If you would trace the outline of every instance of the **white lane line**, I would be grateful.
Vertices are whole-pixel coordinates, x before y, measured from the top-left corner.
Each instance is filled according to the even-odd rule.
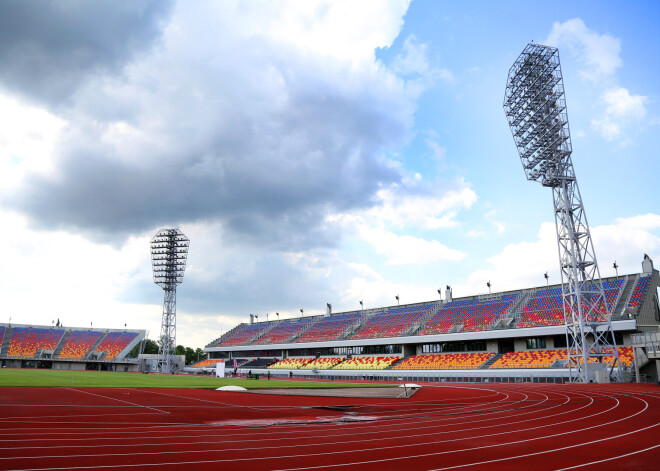
[[[275,471],[297,471],[301,470],[340,467],[398,461],[414,458],[419,458],[465,452],[469,452],[477,450],[500,447],[523,443],[576,433],[608,425],[629,419],[644,412],[648,407],[648,403],[642,399],[638,399],[645,403],[645,407],[637,413],[614,421],[608,422],[598,425],[556,434],[515,441],[509,441],[505,443],[500,443],[472,448],[453,450],[400,457],[366,461],[334,464],[308,467],[288,468]],[[540,452],[479,462],[475,462],[430,470],[428,471],[439,471],[459,468],[510,460],[568,449],[583,445],[616,438],[660,426],[660,423],[630,432],[593,441]],[[363,450],[366,451],[371,451],[379,449]],[[617,399],[617,407],[619,402]],[[349,453],[345,451],[342,453]],[[609,412],[609,410],[603,412]]]
[[[394,458],[382,460],[378,460],[321,466],[317,466],[304,468],[294,468],[297,469],[315,469],[323,467],[338,467],[381,462],[398,460],[418,457],[435,456],[444,454],[476,450],[526,442],[550,438],[556,436],[560,436],[592,429],[627,420],[644,412],[648,407],[648,402],[637,398],[633,398],[645,403],[645,407],[636,413],[623,418],[597,425],[567,432],[522,440],[500,444],[490,445],[468,449],[447,451],[420,455]],[[188,461],[181,462],[153,463],[141,464],[140,467],[149,466],[158,466],[184,464],[218,463],[229,461],[261,460],[310,457],[308,455],[288,455],[290,456],[240,458],[216,460]],[[314,456],[325,455],[343,454],[353,452],[363,452],[363,450],[347,450],[335,452],[319,453]],[[594,441],[596,442],[636,433],[659,425],[656,424],[651,426],[631,432],[612,437]],[[417,446],[436,443],[434,442],[421,444],[405,445],[383,448],[372,448],[371,451],[382,449],[403,448],[401,447]],[[96,468],[106,468],[110,467],[121,468],[136,466],[131,464],[121,465],[110,466],[100,465]],[[80,469],[85,467],[69,467],[67,468],[39,468],[43,471],[49,470],[70,469]],[[612,409],[609,409],[591,416],[599,415]],[[579,445],[564,447],[561,449],[569,449]],[[616,404],[613,408],[619,406],[619,401],[615,399]],[[510,459],[514,459],[519,457],[511,457]],[[481,463],[472,463],[475,465]]]
[[[596,461],[593,461],[574,466],[558,469],[554,471],[563,471],[571,469],[581,468],[592,465],[606,462],[624,458],[630,456],[641,453],[660,447],[660,444],[632,452],[600,460]]]
[[[295,448],[302,448],[316,446],[325,446],[327,442],[309,444],[308,443],[296,445],[263,446],[244,448],[227,448],[223,446],[220,450],[216,450],[208,448],[200,450],[149,452],[135,454],[124,453],[125,456],[137,455],[180,454],[201,453],[255,451],[272,449]],[[500,436],[502,433],[494,433],[484,435],[428,442],[379,448],[370,450],[385,450],[395,448],[444,443],[496,436]],[[555,422],[551,424],[525,429],[521,429],[511,433],[528,431],[557,425],[596,416],[614,409],[618,405],[614,405],[608,410],[597,413],[590,416],[582,417],[563,422]],[[455,433],[455,431],[430,433],[391,437],[385,439],[399,440],[402,438],[415,438],[450,433]],[[66,458],[117,456],[114,454],[82,454],[78,455],[68,454]],[[351,444],[373,441],[373,437],[362,440],[358,440],[352,439],[348,441],[341,442],[335,441],[332,445]],[[61,458],[64,456],[58,455],[53,456],[25,457],[20,457],[14,456],[0,459],[24,459],[47,458]],[[336,452],[331,453],[319,453],[320,455],[327,454],[335,454]],[[237,462],[245,458],[236,458]],[[299,456],[309,456],[307,455],[296,455]]]
[[[508,426],[517,423],[525,423],[548,418],[577,411],[588,406],[588,403],[580,408],[532,419],[521,420],[516,422],[509,422],[493,425],[461,429],[453,429],[447,432],[438,432],[432,435],[463,432],[488,428]],[[286,440],[300,440],[299,436],[287,438],[282,436],[278,431],[278,438],[258,438],[234,440],[229,440],[209,442],[180,442],[180,434],[178,431],[176,436],[172,437],[179,443],[183,443],[191,445],[210,443],[218,444],[256,442],[265,442],[275,440],[279,442]],[[135,443],[135,438],[127,437],[104,438],[90,438],[89,440],[96,442],[107,440],[129,440],[134,443],[128,444],[117,444],[75,445],[67,448],[82,448],[104,446],[112,447],[117,446],[155,446],[164,444],[140,443]],[[398,437],[415,437],[419,435],[408,435],[402,436],[401,432],[412,430],[435,429],[439,426],[453,426],[454,424],[439,425],[435,423],[432,425],[420,427],[419,423],[433,422],[431,421],[419,421],[414,428],[397,428]],[[235,438],[238,436],[250,436],[255,437],[261,434],[235,434],[205,434],[205,437],[224,437],[228,436]],[[366,431],[356,431],[352,430],[348,432],[351,436],[362,435],[371,435],[391,432],[378,430],[376,432]],[[48,446],[20,447],[14,446],[0,449],[10,449],[14,450],[23,449],[27,449],[52,448],[52,444]],[[567,399],[562,403],[547,408],[546,411],[566,404],[571,399],[567,396],[563,396]],[[337,437],[342,437],[348,433],[341,433],[339,434],[324,434],[325,438],[336,436]],[[49,442],[66,440],[70,440],[70,438],[40,439]],[[24,439],[18,439],[4,440],[0,439],[0,443],[4,442],[25,441]],[[309,429],[302,429],[298,432],[286,432],[299,434],[303,431],[305,432]],[[272,436],[272,432],[263,432],[263,435]],[[517,417],[531,413],[517,414]]]
[[[124,403],[129,404],[135,407],[145,408],[166,414],[171,414],[167,411],[164,411],[156,408],[139,404],[124,400],[102,395],[79,389],[67,387],[64,389],[66,389],[94,396],[112,400]]]

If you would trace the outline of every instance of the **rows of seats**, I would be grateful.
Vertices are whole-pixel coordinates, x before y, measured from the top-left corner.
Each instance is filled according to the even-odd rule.
[[[268,368],[273,369],[300,369],[304,367],[308,363],[314,360],[314,358],[306,357],[305,358],[299,357],[290,357],[279,361],[269,366]]]
[[[71,336],[67,340],[64,346],[58,356],[58,358],[65,359],[82,359],[87,354],[94,344],[104,333],[97,331],[76,330],[71,332]]]
[[[460,332],[468,332],[488,330],[497,320],[511,308],[520,297],[520,293],[515,293],[502,296],[495,299],[487,299],[481,300],[477,298],[454,301],[448,303],[427,321],[421,334],[424,335],[441,334],[448,333],[454,325],[464,325]]]
[[[274,344],[285,343],[304,328],[311,322],[317,320],[314,318],[300,318],[296,319],[291,319],[278,322],[277,325],[270,330],[262,337],[255,342],[255,344]]]
[[[384,357],[352,357],[334,367],[334,369],[349,370],[378,370],[387,368],[400,359],[398,356],[386,356]]]
[[[293,342],[297,343],[308,342],[330,341],[335,339],[345,331],[346,329],[360,320],[362,314],[356,313],[347,314],[333,315],[325,317],[311,327]]]
[[[106,351],[106,356],[102,359],[107,360],[112,360],[126,348],[137,335],[135,332],[110,332],[101,342],[95,351],[101,353]]]
[[[549,350],[535,350],[511,352],[507,353],[493,363],[490,367],[495,369],[502,368],[548,368],[555,362],[559,360],[568,360],[567,349],[551,349]],[[632,347],[626,346],[621,347],[617,347],[622,365],[631,366],[634,358]],[[605,363],[609,363],[613,360],[614,356],[606,356],[602,358]],[[597,359],[592,357],[588,359],[590,363],[596,363]]]
[[[405,359],[405,360],[393,367],[393,369],[411,370],[428,369],[477,369],[493,356],[494,352],[476,352],[474,353],[453,353],[435,354],[413,355]]]
[[[38,350],[54,350],[64,334],[65,330],[60,330],[40,328],[15,327],[12,332],[10,343],[8,349],[8,356],[19,357],[34,357]]]
[[[258,358],[254,359],[237,361],[237,367],[252,368],[266,368],[271,365],[279,361],[275,358]],[[233,367],[233,361],[232,364]]]
[[[551,325],[560,325],[565,323],[563,308],[562,288],[553,288],[551,289],[539,290],[535,292],[522,311],[520,315],[520,320],[516,327],[520,328],[531,327],[537,327]]]
[[[191,365],[191,367],[198,368],[211,367],[215,367],[218,362],[222,362],[225,360],[219,359],[205,359],[207,360],[202,360]]]
[[[342,362],[345,359],[342,357],[321,357],[305,364],[301,369],[311,369],[315,368],[320,369],[330,369]]]
[[[520,328],[531,327],[539,327],[551,325],[562,325],[565,323],[563,307],[563,297],[561,288],[553,288],[536,291],[521,313],[520,320],[516,327]],[[602,283],[605,299],[610,310],[614,307],[620,295],[621,290],[623,286],[623,280],[612,280],[603,282]],[[604,302],[601,298],[596,308],[597,318],[600,321],[605,321],[607,310]]]
[[[378,338],[395,337],[403,334],[437,306],[436,303],[388,309],[390,311],[374,314],[351,338],[352,340],[357,339]]]
[[[562,350],[536,350],[509,352],[505,354],[490,366],[491,369],[514,368],[549,368],[556,360],[566,360],[566,349]]]
[[[268,323],[255,323],[253,324],[245,324],[241,327],[238,328],[222,337],[216,346],[222,346],[226,347],[244,345],[248,344],[251,340],[271,325]]]
[[[645,295],[648,289],[649,284],[652,276],[648,275],[639,278],[629,302],[627,307],[635,308],[639,306]]]
[[[5,331],[5,327],[4,326],[0,326],[0,344],[1,346],[4,338]]]

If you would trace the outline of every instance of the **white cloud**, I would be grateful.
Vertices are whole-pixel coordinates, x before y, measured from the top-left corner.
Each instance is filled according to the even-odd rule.
[[[0,283],[3,287],[3,309],[7,317],[11,316],[14,323],[29,323],[48,325],[58,318],[66,325],[84,327],[92,323],[97,327],[119,327],[126,323],[133,328],[158,329],[162,312],[160,290],[154,285],[154,304],[142,304],[120,303],[116,298],[128,287],[142,282],[151,282],[151,271],[149,255],[149,236],[133,236],[120,249],[93,243],[79,236],[59,231],[41,232],[30,230],[24,217],[0,211],[0,226],[11,230],[0,231],[0,244],[6,249],[3,262],[0,266]]]
[[[588,28],[580,18],[575,18],[561,23],[555,22],[545,44],[556,47],[565,47],[577,57],[582,67],[580,74],[585,78],[592,81],[598,81],[605,77],[612,76],[622,64],[620,56],[621,44],[620,40],[608,34],[599,34]]]
[[[453,286],[455,297],[471,295],[487,292],[486,282],[490,280],[494,291],[528,288],[545,285],[543,274],[547,271],[550,277],[550,284],[560,282],[555,225],[549,222],[541,224],[536,240],[507,245],[502,251],[487,259],[487,266],[471,273],[466,280]],[[654,259],[660,262],[660,214],[647,214],[633,217],[616,219],[612,224],[593,227],[591,233],[602,277],[614,276],[613,261],[619,265],[619,273],[639,273],[644,253],[648,253]]]
[[[395,295],[399,295],[401,304],[429,301],[437,299],[436,288],[433,284],[425,285],[417,284],[413,285],[402,282],[394,282],[386,279],[380,274],[364,264],[349,264],[345,266],[347,276],[345,285],[339,289],[341,304],[341,310],[346,311],[360,309],[359,300],[364,300],[364,309],[387,306],[396,305]]]
[[[367,0],[356,2],[350,0],[328,1],[308,1],[302,2],[285,0],[259,3],[258,8],[250,9],[249,15],[245,15],[247,8],[243,2],[234,2],[229,5],[217,5],[218,10],[230,9],[232,13],[219,10],[219,14],[230,14],[240,22],[233,27],[238,31],[248,32],[256,32],[267,35],[276,42],[292,45],[313,56],[328,56],[335,59],[352,61],[356,66],[371,62],[374,57],[375,48],[388,48],[398,34],[403,22],[402,18],[409,6],[411,0],[397,0],[386,2],[375,0]]]
[[[400,76],[405,77],[407,81],[406,86],[416,96],[431,86],[438,80],[443,80],[449,82],[453,80],[453,75],[448,69],[437,67],[432,64],[428,56],[428,45],[424,43],[420,43],[414,35],[409,35],[405,40],[403,46],[403,52],[395,57],[391,65],[392,69]]]
[[[0,94],[0,190],[8,191],[14,188],[22,179],[27,172],[50,173],[55,169],[52,157],[57,145],[59,136],[66,125],[66,121],[41,108],[24,103],[15,98]]]
[[[647,97],[639,95],[631,95],[627,89],[619,87],[605,91],[601,98],[605,105],[605,109],[600,117],[592,119],[592,127],[602,135],[606,140],[611,141],[622,136],[625,129],[634,124],[640,123],[646,114],[645,104]]]
[[[359,236],[374,247],[378,253],[385,256],[387,264],[394,265],[417,264],[421,265],[446,260],[457,261],[462,259],[468,254],[450,248],[435,240],[428,240],[408,235],[398,235],[381,227],[360,226],[359,231]]]

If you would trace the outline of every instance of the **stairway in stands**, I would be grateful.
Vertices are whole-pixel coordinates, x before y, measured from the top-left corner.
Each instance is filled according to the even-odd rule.
[[[503,354],[498,353],[493,356],[487,360],[484,364],[480,365],[478,369],[489,369],[491,365],[495,363],[497,360],[503,356]]]
[[[407,358],[402,357],[401,358],[392,364],[385,368],[385,369],[389,370],[394,369],[395,366],[398,365],[403,362]]]
[[[248,345],[253,344],[260,339],[282,321],[277,320],[279,321],[271,321],[269,326],[264,330],[257,334],[246,342],[245,341],[244,345]]]
[[[319,316],[308,322],[306,326],[296,333],[295,332],[291,338],[287,340],[287,343],[291,343],[295,341],[295,340],[299,338],[312,327],[319,323],[319,322],[326,317],[322,316]]]
[[[439,310],[443,308],[445,303],[441,300],[437,305],[432,308],[420,319],[412,326],[404,332],[401,336],[411,336],[418,335],[423,329],[427,321],[436,314],[437,314]]]
[[[208,348],[216,346],[224,339],[231,337],[239,328],[243,328],[246,324],[245,323],[241,323],[236,326],[227,332],[226,332],[205,346],[205,348]]]
[[[491,329],[515,328],[520,320],[520,316],[528,302],[535,293],[535,290],[524,290],[522,295],[511,309],[503,316],[494,323]]]
[[[53,352],[52,358],[57,358],[63,348],[71,336],[72,332],[71,330],[66,330],[65,333],[60,340],[58,344]]]
[[[615,306],[612,312],[611,320],[621,320],[624,316],[626,309],[635,286],[639,278],[639,275],[628,277],[627,275],[624,287],[622,288],[621,293]]]
[[[95,352],[96,349],[107,336],[107,333],[103,333],[92,346],[88,352],[87,352],[83,358],[84,359],[90,359],[91,355]]]
[[[361,318],[355,323],[350,326],[341,333],[335,340],[345,340],[350,338],[353,334],[361,329],[368,320],[372,317],[378,312],[387,312],[387,309],[381,311],[375,310],[365,311]]]
[[[11,339],[13,327],[7,326],[6,325],[3,339],[2,344],[0,348],[0,356],[6,357],[8,352],[8,349]]]

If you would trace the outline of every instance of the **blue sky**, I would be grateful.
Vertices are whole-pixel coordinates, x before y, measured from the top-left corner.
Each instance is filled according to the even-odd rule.
[[[47,324],[59,317],[66,325],[146,328],[156,338],[161,316],[162,291],[152,282],[148,242],[161,226],[178,225],[191,241],[188,271],[178,293],[178,341],[199,347],[253,314],[285,317],[323,312],[328,301],[337,311],[394,304],[397,293],[403,303],[436,300],[438,288],[451,284],[456,297],[484,293],[489,279],[495,291],[543,285],[546,270],[552,282],[559,282],[551,192],[526,180],[501,106],[508,69],[530,40],[560,48],[576,170],[603,276],[611,276],[615,259],[623,272],[639,272],[643,253],[660,259],[660,214],[657,203],[659,109],[657,7],[654,2],[560,2],[549,5],[527,2],[354,1],[141,2],[1,2],[0,10],[0,221],[6,256],[0,270],[5,322]]]

